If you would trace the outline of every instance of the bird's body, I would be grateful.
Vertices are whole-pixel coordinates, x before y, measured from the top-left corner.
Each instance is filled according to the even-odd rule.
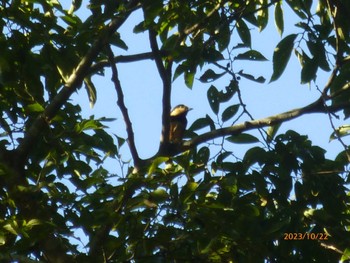
[[[186,117],[187,113],[192,109],[182,104],[180,104],[173,109],[170,114],[170,122],[169,141],[170,143],[174,143],[176,144],[181,143],[186,129],[187,123],[187,119]]]

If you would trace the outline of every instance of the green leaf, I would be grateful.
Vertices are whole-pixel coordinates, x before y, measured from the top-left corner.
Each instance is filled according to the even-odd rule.
[[[276,80],[281,76],[285,69],[287,65],[290,58],[290,56],[294,46],[294,42],[297,36],[296,34],[292,34],[287,36],[279,42],[274,51],[273,58],[273,73],[270,82],[272,82]]]
[[[78,134],[84,131],[88,130],[92,130],[99,129],[103,128],[103,125],[96,120],[92,119],[88,120],[84,120],[79,123],[76,124],[74,129]]]
[[[208,126],[211,127],[211,130],[215,129],[215,126],[213,121],[208,115],[204,118],[200,118],[198,119],[190,126],[188,130],[193,131],[195,131],[204,128]]]
[[[268,5],[267,1],[268,2],[267,0],[259,0],[261,8],[258,10],[257,15],[257,20],[259,28],[259,31],[262,31],[266,28],[268,21],[269,14],[268,16],[269,9],[268,8],[264,8]]]
[[[346,261],[350,259],[350,248],[346,248],[342,255],[340,262],[341,262],[341,263]]]
[[[257,78],[250,74],[243,73],[243,70],[240,70],[237,74],[247,79],[254,81],[258,83],[263,83],[267,80],[264,77],[260,76]]]
[[[159,165],[169,160],[169,158],[167,157],[158,157],[154,159],[148,170],[148,175],[151,175],[152,174],[158,169]]]
[[[236,25],[238,33],[242,41],[245,46],[251,47],[251,36],[250,31],[248,27],[245,22],[241,19],[242,20],[237,21]]]
[[[255,137],[255,136],[248,134],[242,133],[242,134],[230,136],[231,137],[226,138],[227,141],[240,144],[256,143],[259,142],[258,138]]]
[[[4,229],[15,235],[19,235],[20,233],[20,231],[17,221],[13,220],[12,222],[4,225],[3,226]]]
[[[34,226],[42,224],[41,220],[37,219],[32,219],[28,221],[25,225],[26,227],[31,228]]]
[[[37,112],[43,112],[45,110],[42,105],[41,105],[38,103],[33,103],[35,104],[31,104],[26,107],[26,112],[30,113]]]
[[[135,27],[133,29],[133,33],[137,34],[140,33],[144,32],[147,28],[145,25],[144,21],[140,22],[139,24],[135,25]]]
[[[90,108],[93,108],[95,104],[97,99],[97,95],[95,86],[91,80],[91,76],[84,78],[85,88],[87,92],[89,100],[90,106]]]
[[[174,80],[178,77],[185,72],[185,68],[184,65],[180,64],[175,70],[174,74],[173,79]]]
[[[265,160],[266,153],[265,150],[259,147],[253,147],[247,151],[243,159],[248,166],[250,166],[256,163],[263,163]]]
[[[117,146],[120,148],[126,141],[126,139],[116,135],[117,141]]]
[[[338,138],[342,138],[342,137],[350,135],[350,125],[343,125],[339,127],[331,134],[330,139],[330,141],[334,140]]]
[[[208,90],[207,95],[208,101],[210,106],[212,110],[215,114],[218,114],[219,110],[219,93],[215,86],[212,85]]]
[[[337,102],[348,101],[348,90],[343,90],[346,85],[348,85],[350,73],[350,63],[345,63],[341,68],[335,79],[332,81],[330,90],[331,92],[331,96],[334,97],[333,101]],[[338,93],[338,95],[340,91],[342,95],[343,96],[333,96]]]
[[[197,153],[195,156],[194,161],[196,163],[201,163],[206,164],[208,162],[210,155],[210,149],[207,147],[202,147]]]
[[[166,40],[163,44],[162,48],[160,49],[171,52],[178,47],[179,37],[178,35],[173,35],[171,36],[167,39]]]
[[[198,183],[194,182],[190,182],[188,181],[183,187],[180,193],[180,199],[183,204],[187,203],[188,201],[193,195],[195,191],[198,187],[199,186]]]
[[[308,10],[305,9],[305,3],[310,0],[287,0],[288,5],[290,5],[291,9],[302,19],[307,19],[307,13],[311,18],[311,14],[308,14]]]
[[[228,151],[226,152],[224,152],[218,155],[216,161],[217,163],[221,164],[225,159],[231,155],[232,155],[232,152]]]
[[[313,60],[313,64],[316,64],[313,66],[318,66],[322,69],[326,71],[330,71],[330,69],[326,53],[326,50],[323,42],[319,39],[314,40],[312,36],[309,37],[309,39],[311,40],[307,41],[307,45],[311,54],[312,54]]]
[[[169,196],[167,192],[162,188],[158,188],[149,194],[151,198],[150,198],[152,202],[159,203],[163,202],[167,200]]]
[[[209,48],[211,49],[207,49],[204,51],[203,52],[201,57],[205,60],[204,61],[211,63],[209,62],[214,62],[222,60],[224,60],[224,57],[221,52],[220,52],[213,48]]]
[[[222,116],[222,121],[224,122],[230,119],[237,113],[240,106],[240,104],[237,104],[230,106],[223,111]]]
[[[121,38],[119,33],[115,33],[115,35],[114,33],[110,40],[110,44],[111,44],[122,49],[126,51],[127,49],[128,51],[128,46],[126,44]]]
[[[281,122],[280,124],[272,125],[274,126],[269,126],[269,128],[267,130],[267,139],[270,143],[273,140],[279,129],[281,125]]]
[[[193,71],[185,71],[184,78],[185,76],[185,83],[187,87],[191,89],[193,85],[195,74],[195,72]]]
[[[61,16],[60,18],[69,25],[73,27],[78,26],[76,25],[81,25],[82,23],[79,17],[77,16],[67,15],[63,15],[65,16]]]
[[[218,45],[220,53],[221,52],[222,52],[226,49],[230,42],[231,37],[230,26],[227,22],[227,25],[222,26],[219,33],[220,37],[217,40]]]
[[[226,74],[226,72],[221,73],[219,74],[215,73],[212,69],[209,69],[204,72],[204,74],[198,79],[203,83],[208,83],[216,80]]]
[[[258,51],[254,50],[250,50],[244,53],[239,54],[234,58],[237,60],[243,60],[260,61],[267,61],[267,59]]]
[[[275,24],[278,32],[282,37],[284,30],[284,19],[283,15],[282,2],[280,1],[275,4],[274,16],[275,14]]]
[[[305,58],[304,59],[304,64],[302,68],[301,75],[301,83],[304,84],[309,83],[313,80],[315,80],[318,67],[317,58],[311,58],[313,59]]]

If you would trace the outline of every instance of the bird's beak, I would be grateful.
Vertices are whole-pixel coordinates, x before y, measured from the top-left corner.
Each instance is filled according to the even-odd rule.
[[[188,108],[187,112],[193,110],[193,108]]]

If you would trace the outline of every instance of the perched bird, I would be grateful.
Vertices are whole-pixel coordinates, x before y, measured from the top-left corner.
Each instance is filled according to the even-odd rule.
[[[173,108],[170,114],[170,125],[169,138],[169,142],[175,144],[181,143],[186,129],[187,123],[186,114],[187,116],[188,111],[193,110],[182,104],[180,104]]]

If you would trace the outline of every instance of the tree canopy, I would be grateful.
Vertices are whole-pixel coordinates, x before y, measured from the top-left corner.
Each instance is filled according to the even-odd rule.
[[[0,261],[9,262],[337,262],[350,262],[349,162],[350,152],[346,140],[350,127],[346,122],[350,114],[350,2],[346,0],[230,0],[124,0],[116,1],[2,0],[0,8],[0,106],[2,113],[0,119]],[[146,60],[156,64],[154,75],[161,79],[159,106],[162,110],[159,147],[146,158],[140,156],[133,127],[119,68],[122,63],[141,63]],[[241,95],[243,80],[251,81],[251,86],[266,82],[278,84],[293,55],[300,61],[300,70],[295,77],[319,92],[319,97],[310,104],[255,120]],[[173,93],[182,91],[172,89],[175,78],[191,89],[197,81],[206,95],[211,110],[190,124],[186,132],[186,140],[174,146],[169,140],[171,100]],[[96,84],[96,76],[103,76],[111,73],[110,86],[114,88],[117,104],[109,106],[119,110],[123,116],[124,134],[107,127],[116,120],[106,117],[84,117],[80,104],[71,97],[78,89],[86,89],[92,108],[103,89]],[[343,148],[331,158],[325,156],[328,150],[314,144],[303,131],[291,130],[280,132],[280,126],[302,116],[321,112],[327,117],[324,126],[331,127],[330,139],[337,141]],[[148,48],[148,52],[134,53],[128,51],[128,42],[119,31],[135,13],[143,19],[129,28],[130,34],[147,34],[147,41],[141,44]],[[281,40],[271,44],[272,58],[267,57],[258,47],[253,29],[261,32],[274,23]],[[254,65],[262,61],[272,66],[272,75],[262,75],[254,73]],[[285,33],[286,13],[293,13],[297,19],[292,32]],[[241,146],[247,147],[242,156],[238,156],[233,149]],[[122,151],[129,151],[131,159],[128,163],[122,157]],[[111,172],[110,163],[119,167],[117,173]],[[344,117],[342,125],[338,127],[334,121]]]

